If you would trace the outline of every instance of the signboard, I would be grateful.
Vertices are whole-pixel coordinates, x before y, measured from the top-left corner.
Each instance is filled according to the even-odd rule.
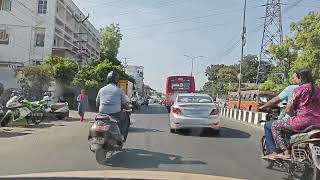
[[[185,79],[181,81],[182,80],[177,79],[179,80],[171,80],[171,89],[174,90],[189,90],[191,87],[191,81],[189,79]]]

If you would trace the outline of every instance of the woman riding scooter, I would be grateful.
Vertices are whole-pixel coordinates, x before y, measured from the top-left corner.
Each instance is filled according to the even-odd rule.
[[[262,110],[270,108],[277,104],[284,101],[288,102],[291,100],[293,93],[294,89],[298,87],[298,85],[289,85],[277,96],[273,98],[265,104],[258,109],[262,111]],[[273,138],[271,130],[272,126],[272,125],[275,120],[270,120],[272,121],[267,121],[264,126],[265,136],[267,150],[269,154],[276,153],[277,149],[276,145]],[[294,113],[289,114],[281,110],[280,115],[276,118],[279,119],[287,119],[294,115],[292,114]],[[297,83],[294,78],[292,78],[292,82],[293,84],[297,84]],[[268,158],[265,156],[261,157],[264,158]]]
[[[278,158],[285,159],[290,159],[289,151],[283,133],[292,133],[299,132],[312,125],[320,124],[320,103],[319,105],[320,97],[320,88],[315,85],[313,78],[310,71],[306,70],[302,70],[297,72],[293,75],[294,80],[300,85],[294,90],[292,99],[289,102],[285,110],[287,113],[291,113],[296,112],[296,116],[290,117],[289,119],[279,120],[272,123],[272,132],[273,138],[282,152],[278,154],[274,152],[266,156],[267,158],[272,159]]]

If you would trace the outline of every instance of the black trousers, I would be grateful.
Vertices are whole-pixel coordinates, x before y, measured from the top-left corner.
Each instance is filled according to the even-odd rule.
[[[112,117],[110,118],[116,119],[118,121],[121,134],[124,136],[124,140],[126,140],[128,135],[130,123],[130,117],[128,112],[121,111],[121,112],[110,114],[108,115]]]

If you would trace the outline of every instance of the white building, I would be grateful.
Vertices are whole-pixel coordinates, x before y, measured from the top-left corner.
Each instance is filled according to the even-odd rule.
[[[99,32],[85,17],[78,7],[74,4],[72,0],[0,0],[0,68],[4,68],[36,64],[40,62],[47,57],[53,55],[68,57],[75,59],[80,63],[84,63],[88,59],[93,56],[98,56],[100,52],[100,37]],[[0,82],[1,80],[3,70],[0,70]]]
[[[143,74],[144,67],[142,66],[138,66],[128,65],[126,68],[126,73],[134,78],[136,82],[135,85],[136,90],[139,94],[143,94],[143,90],[144,82],[143,83],[144,77],[144,72]]]

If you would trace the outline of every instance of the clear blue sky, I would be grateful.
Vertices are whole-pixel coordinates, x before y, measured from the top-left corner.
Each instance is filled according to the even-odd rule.
[[[77,0],[77,2],[85,12],[90,13],[90,19],[97,28],[105,26],[111,23],[119,23],[122,30],[123,37],[118,58],[129,57],[129,64],[136,65],[141,65],[145,67],[145,83],[158,90],[163,91],[165,87],[165,78],[170,75],[186,75],[190,74],[191,68],[191,61],[182,55],[186,54],[192,56],[205,56],[195,63],[194,72],[198,90],[202,87],[207,80],[204,73],[207,66],[211,64],[215,64],[219,63],[230,64],[236,63],[240,57],[240,43],[236,43],[240,38],[242,22],[242,13],[244,0],[102,0]],[[248,0],[247,24],[247,44],[245,50],[245,54],[259,54],[263,29],[258,27],[263,24],[263,17],[266,9],[260,5],[266,4],[266,0]],[[290,34],[289,28],[289,24],[302,18],[310,11],[320,11],[320,0],[303,0],[293,7],[298,0],[283,0],[283,29],[285,37]]]

